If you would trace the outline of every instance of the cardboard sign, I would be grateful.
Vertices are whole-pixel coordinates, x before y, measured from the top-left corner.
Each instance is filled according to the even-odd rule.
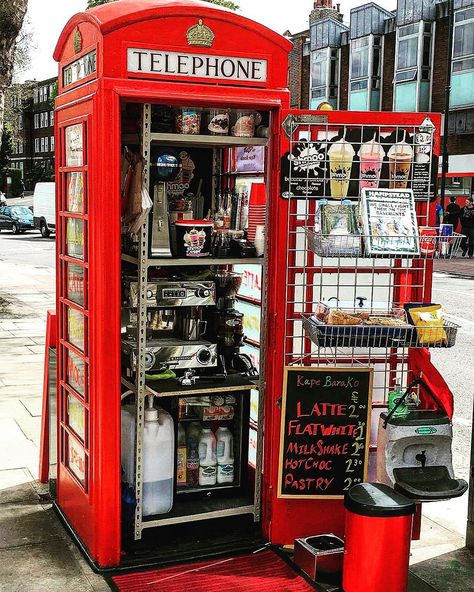
[[[369,446],[373,368],[287,367],[285,371],[282,405],[278,498],[340,498],[353,485],[366,480]]]

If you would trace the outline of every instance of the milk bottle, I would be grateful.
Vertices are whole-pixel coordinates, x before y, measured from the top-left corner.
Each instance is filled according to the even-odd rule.
[[[175,451],[174,444],[174,423],[170,414],[161,408],[153,408],[153,397],[149,395],[148,402],[149,406],[145,411],[143,439],[143,516],[162,514],[169,512],[172,508],[173,502],[174,458]]]
[[[217,449],[217,484],[233,483],[234,479],[234,468],[233,445],[233,436],[228,427],[221,427],[216,431]]]
[[[213,433],[209,428],[204,427],[201,433],[199,443],[199,456],[200,460],[199,477],[199,486],[211,486],[216,484],[217,476],[216,441],[215,435]]]

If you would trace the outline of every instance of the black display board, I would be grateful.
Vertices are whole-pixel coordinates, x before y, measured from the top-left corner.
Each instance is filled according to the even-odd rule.
[[[286,367],[282,403],[278,496],[282,498],[340,498],[352,485],[365,481],[367,473],[370,430],[370,419],[373,368]]]

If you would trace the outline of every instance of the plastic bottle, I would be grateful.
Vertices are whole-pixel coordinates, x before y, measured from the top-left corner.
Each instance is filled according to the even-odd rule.
[[[173,501],[174,461],[175,450],[174,423],[170,414],[162,409],[153,407],[153,397],[149,395],[148,402],[149,406],[145,411],[145,418],[143,438],[143,491],[142,510],[143,516],[157,515],[167,513],[172,509]]]
[[[233,445],[233,436],[228,427],[221,427],[216,431],[217,447],[217,484],[233,483],[234,479],[234,468]]]
[[[389,392],[388,397],[388,411],[391,412],[395,407],[399,399],[403,396],[404,392],[399,382],[397,382],[394,386],[392,391]],[[407,416],[408,410],[405,402],[399,406],[393,415],[394,417]]]
[[[193,442],[198,448],[202,427],[200,422],[196,421],[197,422],[191,422],[188,427],[186,437],[186,441],[189,448]]]
[[[187,470],[187,487],[197,487],[199,484],[199,476],[200,460],[198,450],[198,444],[193,442],[190,445],[188,449],[187,462],[186,466]]]
[[[205,427],[202,430],[199,442],[199,456],[200,460],[199,477],[199,486],[211,486],[216,484],[217,478],[216,440],[214,433],[209,428]]]
[[[178,435],[177,458],[177,471],[176,482],[178,487],[186,486],[187,482],[186,469],[186,458],[187,454],[186,437],[186,433],[184,428],[182,424],[178,422]]]

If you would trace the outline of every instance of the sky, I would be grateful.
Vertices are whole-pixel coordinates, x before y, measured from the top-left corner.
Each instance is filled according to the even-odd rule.
[[[64,26],[70,17],[84,9],[86,5],[86,0],[29,0],[28,19],[27,26],[32,34],[31,63],[29,69],[19,76],[20,80],[32,79],[41,80],[57,75],[57,66],[52,57],[56,42]],[[313,5],[313,0],[235,0],[241,7],[239,12],[243,15],[260,22],[280,33],[289,30],[294,33],[303,30],[308,27],[308,17]],[[350,9],[358,5],[364,4],[365,0],[340,0],[343,15],[348,22]],[[396,0],[378,0],[378,4],[387,9],[391,10],[396,7]]]

